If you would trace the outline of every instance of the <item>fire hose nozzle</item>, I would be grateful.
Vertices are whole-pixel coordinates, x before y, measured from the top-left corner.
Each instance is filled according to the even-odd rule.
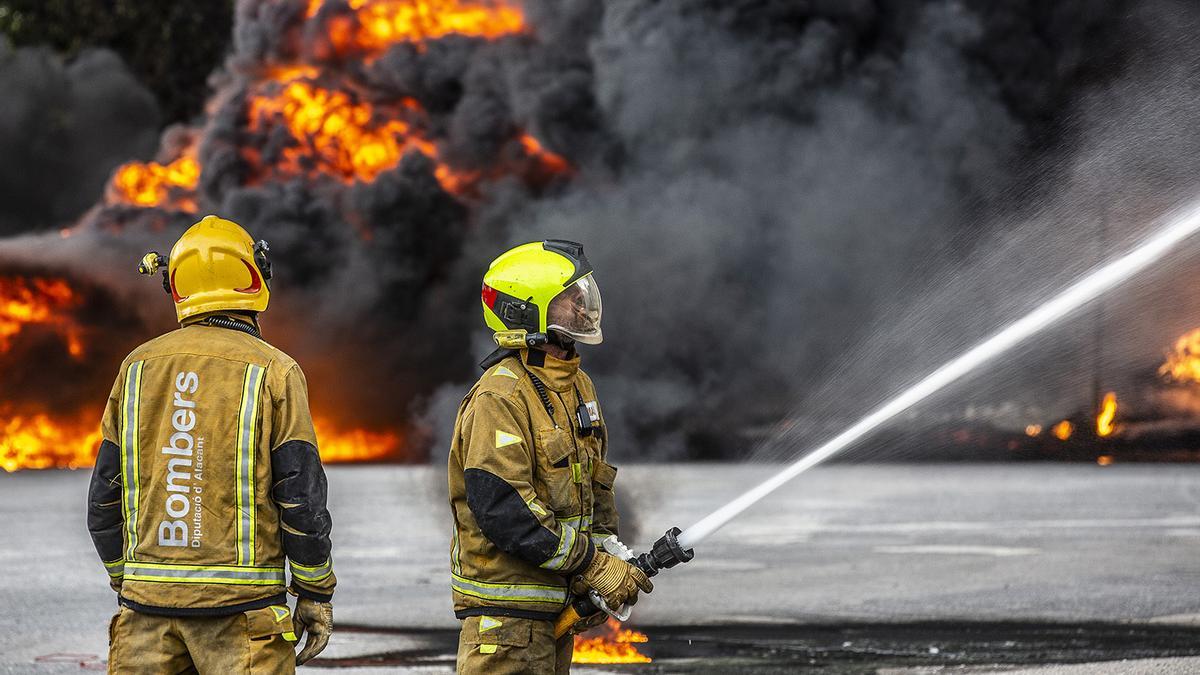
[[[673,527],[651,546],[650,551],[629,559],[630,563],[637,566],[649,577],[657,575],[660,570],[669,569],[694,558],[694,549],[684,549],[679,543],[678,538],[681,533],[679,528]],[[580,596],[567,606],[555,622],[555,638],[565,636],[582,617],[592,616],[601,611],[615,615],[605,607],[601,598],[593,590],[592,594]]]
[[[688,562],[694,558],[694,549],[683,549],[678,540],[678,536],[683,532],[677,527],[672,527],[658,540],[652,545],[651,550],[636,557],[632,562],[638,566],[648,576],[655,576],[660,570],[673,568],[679,564]]]

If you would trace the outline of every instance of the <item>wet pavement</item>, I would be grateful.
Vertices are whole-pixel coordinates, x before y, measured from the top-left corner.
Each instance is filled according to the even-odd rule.
[[[824,467],[803,476],[701,544],[694,562],[662,574],[632,620],[651,640],[641,648],[655,659],[653,664],[601,668],[611,672],[805,672],[901,674],[1007,672],[1070,673],[1200,672],[1200,644],[1200,466],[1020,465],[877,465]],[[449,535],[442,471],[433,467],[330,467],[336,563],[340,584],[334,610],[340,628],[318,666],[356,672],[450,672],[455,636],[445,572]],[[72,672],[103,668],[106,622],[115,605],[83,525],[87,472],[29,472],[0,476],[0,566],[8,577],[0,587],[0,626],[0,672]],[[618,483],[627,498],[629,542],[643,548],[672,524],[684,527],[774,470],[764,465],[632,465],[623,468]]]

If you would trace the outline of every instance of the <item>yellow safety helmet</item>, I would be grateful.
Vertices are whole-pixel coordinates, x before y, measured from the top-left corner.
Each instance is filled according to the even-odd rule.
[[[603,338],[600,323],[602,311],[601,296],[581,244],[562,240],[547,240],[518,246],[504,253],[491,263],[484,277],[481,298],[485,321],[495,332],[495,339],[500,346],[513,348],[545,342],[552,331],[566,338],[588,344],[599,344]]]
[[[185,231],[173,247],[169,258],[153,252],[147,254],[138,267],[140,273],[150,275],[162,271],[164,288],[173,298],[178,319],[181,323],[187,318],[212,312],[236,310],[255,312],[265,311],[269,303],[270,293],[267,281],[271,278],[271,267],[266,255],[270,248],[265,241],[256,242],[239,224],[209,214]]]

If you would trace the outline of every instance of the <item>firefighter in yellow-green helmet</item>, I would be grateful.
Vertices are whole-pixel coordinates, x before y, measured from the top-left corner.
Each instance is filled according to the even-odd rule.
[[[256,242],[236,223],[209,215],[186,230],[167,257],[153,252],[144,257],[138,271],[152,276],[160,273],[181,327],[137,347],[122,363],[102,418],[102,435],[89,492],[86,522],[120,607],[110,624],[110,673],[289,673],[325,648],[332,630],[333,573],[326,483],[309,408],[306,380],[297,362],[262,339],[257,316],[269,307],[271,270],[265,242]],[[307,631],[308,636],[298,657],[293,645]],[[297,596],[294,613],[287,604],[287,591]]]
[[[458,413],[447,467],[454,527],[451,549],[451,584],[456,616],[463,621],[458,652],[459,673],[567,673],[571,665],[572,635],[556,639],[554,622],[573,595],[596,591],[613,611],[636,602],[639,591],[650,592],[653,586],[642,571],[624,560],[626,550],[619,541],[614,486],[617,469],[607,462],[608,436],[592,380],[581,370],[576,344],[600,344],[601,295],[582,247],[573,242],[551,240],[520,245],[496,258],[483,278],[482,306],[486,324],[493,330],[498,349],[483,362],[484,373],[465,398]],[[575,631],[593,626],[607,615],[601,613],[581,620]]]

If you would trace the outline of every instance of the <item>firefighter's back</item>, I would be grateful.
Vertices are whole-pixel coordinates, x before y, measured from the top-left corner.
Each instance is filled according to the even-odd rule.
[[[110,624],[109,672],[288,673],[326,648],[333,625],[331,601],[336,582],[332,564],[327,488],[308,405],[307,383],[297,363],[259,338],[258,317],[269,305],[272,270],[266,241],[256,241],[238,224],[211,214],[186,229],[166,257],[152,250],[140,259],[139,273],[160,277],[182,328],[138,347],[123,362],[107,402],[88,495],[88,530],[121,606]],[[290,569],[290,590],[297,595],[295,621],[285,599],[285,561]],[[299,656],[292,647],[300,630],[308,635]]]
[[[284,603],[284,559],[279,532],[279,510],[270,497],[271,478],[272,398],[279,395],[281,377],[295,364],[289,357],[260,339],[240,331],[193,324],[146,343],[128,356],[114,392],[115,430],[121,449],[125,553],[122,605],[150,612],[179,609],[189,614],[220,613]]]

